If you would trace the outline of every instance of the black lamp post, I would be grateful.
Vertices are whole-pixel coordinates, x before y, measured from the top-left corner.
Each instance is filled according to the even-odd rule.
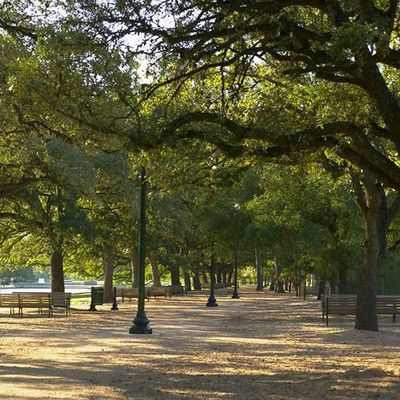
[[[215,268],[214,249],[214,245],[212,242],[211,246],[211,250],[210,269],[210,295],[207,302],[206,307],[217,307],[218,305],[215,296]]]
[[[234,299],[239,299],[240,297],[238,291],[238,254],[236,249],[235,254],[235,263],[234,270],[235,268],[234,275],[234,290],[231,298]]]
[[[149,321],[145,313],[145,262],[146,248],[145,250],[146,242],[146,190],[146,172],[143,166],[140,171],[141,184],[140,199],[140,222],[139,245],[139,263],[138,286],[138,309],[137,314],[129,331],[130,334],[152,334],[152,329],[149,324]]]

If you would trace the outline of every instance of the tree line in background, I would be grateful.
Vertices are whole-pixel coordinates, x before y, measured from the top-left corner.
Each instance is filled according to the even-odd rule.
[[[53,2],[36,0],[8,1],[0,4],[0,94],[1,142],[0,187],[1,259],[3,268],[31,265],[51,265],[53,291],[64,290],[63,271],[89,277],[104,274],[107,287],[112,287],[113,270],[122,271],[125,265],[136,271],[137,180],[135,172],[140,164],[148,167],[150,186],[149,255],[154,281],[159,283],[159,267],[169,269],[174,284],[180,273],[198,283],[199,276],[205,276],[212,247],[221,270],[228,276],[236,261],[242,266],[254,264],[275,270],[270,279],[280,291],[283,277],[298,283],[300,274],[311,272],[341,291],[349,290],[349,281],[357,282],[357,329],[378,329],[375,297],[381,276],[394,276],[397,257],[400,170],[398,164],[400,114],[398,94],[399,49],[398,2],[393,0],[359,1],[176,1]]]

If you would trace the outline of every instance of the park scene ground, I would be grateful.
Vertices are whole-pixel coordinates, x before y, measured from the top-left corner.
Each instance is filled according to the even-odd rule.
[[[206,296],[199,295],[150,300],[147,304],[147,313],[154,331],[153,335],[128,335],[128,329],[135,314],[136,301],[120,303],[120,311],[110,312],[108,305],[99,306],[96,313],[86,313],[88,303],[76,303],[70,317],[59,315],[53,318],[39,317],[33,313],[22,318],[12,317],[2,314],[0,321],[0,399],[167,399],[269,399],[273,400],[306,399],[364,400],[369,399],[396,400],[400,389],[400,328],[387,317],[380,318],[381,331],[377,332],[358,331],[353,329],[354,318],[336,316],[328,328],[321,322],[320,303],[314,299],[301,300],[292,294],[256,292],[254,288],[246,287],[241,292],[239,301],[226,297],[218,298],[219,307],[211,309],[205,307]]]

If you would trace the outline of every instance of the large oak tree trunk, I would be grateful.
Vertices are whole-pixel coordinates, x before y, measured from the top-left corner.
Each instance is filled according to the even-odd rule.
[[[191,284],[191,280],[190,275],[188,272],[184,272],[184,277],[185,289],[187,292],[192,290]]]
[[[229,265],[228,268],[227,278],[227,282],[232,284],[233,282],[233,275],[234,269],[233,265]]]
[[[383,184],[368,176],[357,177],[352,176],[353,187],[357,203],[365,220],[365,237],[364,256],[362,264],[358,272],[357,291],[357,308],[355,328],[358,329],[375,331],[378,330],[378,322],[376,306],[376,291],[377,273],[385,258],[387,253],[387,245],[386,236],[391,223],[400,211],[400,197],[398,194],[389,208]]]
[[[180,278],[180,270],[179,265],[172,265],[169,267],[171,274],[171,285],[173,286],[177,286],[181,285]]]
[[[257,285],[256,290],[259,291],[263,291],[263,272],[261,259],[261,255],[259,250],[257,249],[255,249],[255,259],[257,278]]]
[[[193,286],[194,290],[201,290],[201,287],[200,274],[197,268],[196,268],[193,275]]]
[[[275,272],[272,272],[270,276],[270,286],[269,291],[275,291],[276,281]]]
[[[161,277],[158,266],[157,260],[155,255],[152,251],[150,254],[149,252],[149,258],[152,270],[153,283],[154,284],[152,285],[157,287],[161,286]]]
[[[113,302],[113,280],[114,264],[113,266],[114,258],[114,253],[113,249],[110,245],[106,244],[103,247],[102,258],[103,256],[103,262],[104,284],[104,302],[109,303]]]
[[[222,272],[223,267],[222,263],[218,262],[217,264],[216,262],[216,283],[221,284],[222,282],[222,276],[223,270]]]
[[[281,278],[281,274],[282,270],[281,266],[277,258],[275,258],[275,274],[276,278],[275,287],[275,291],[278,293],[284,293],[284,289],[283,282]]]
[[[324,275],[320,280],[318,286],[317,300],[321,300],[322,295],[325,294],[326,279]]]
[[[227,283],[228,271],[228,265],[224,264],[223,264],[222,275],[222,283],[226,284]]]
[[[52,292],[65,292],[64,278],[63,263],[63,255],[61,250],[56,250],[52,252],[50,263],[51,261],[51,277],[52,279],[51,284],[51,288]]]

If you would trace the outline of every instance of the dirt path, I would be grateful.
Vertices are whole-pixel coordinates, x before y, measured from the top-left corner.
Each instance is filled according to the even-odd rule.
[[[242,292],[242,299],[218,298],[219,308],[207,310],[204,297],[190,297],[152,300],[146,304],[148,316],[155,333],[150,336],[135,336],[127,333],[135,313],[136,303],[124,303],[118,312],[109,312],[107,306],[97,313],[75,312],[68,318],[61,316],[49,319],[45,317],[27,316],[23,318],[11,317],[4,313],[0,315],[0,399],[112,399],[169,400],[188,399],[287,400],[291,399],[306,400],[373,399],[400,400],[400,322],[393,326],[390,317],[381,319],[381,332],[355,332],[351,318],[334,318],[333,325],[327,328],[321,323],[318,302],[304,301],[285,294]]]

